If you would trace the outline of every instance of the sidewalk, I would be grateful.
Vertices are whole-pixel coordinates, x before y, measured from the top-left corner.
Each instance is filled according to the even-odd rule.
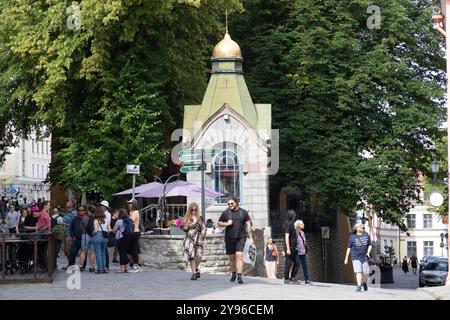
[[[427,287],[421,288],[416,291],[422,291],[426,292],[432,296],[434,300],[450,300],[450,285],[445,285],[447,286]]]
[[[229,282],[229,274],[202,274],[200,279],[195,281],[190,280],[191,273],[182,271],[160,270],[145,268],[143,273],[118,274],[113,272],[99,275],[87,272],[81,273],[80,282],[81,288],[71,290],[67,288],[66,281],[72,275],[59,271],[54,282],[50,284],[29,284],[0,286],[0,300],[9,299],[30,299],[59,300],[63,299],[76,300],[84,299],[93,300],[105,299],[110,300],[122,299],[153,300],[253,300],[431,300],[436,298],[426,290],[419,290],[399,288],[369,288],[368,292],[354,293],[355,285],[349,285],[322,283],[315,283],[311,286],[299,285],[284,285],[282,279],[272,279],[253,277],[244,277],[244,285]]]

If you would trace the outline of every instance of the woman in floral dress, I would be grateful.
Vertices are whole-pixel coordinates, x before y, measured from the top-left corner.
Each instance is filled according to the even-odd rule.
[[[203,220],[199,213],[199,207],[197,203],[194,202],[189,205],[188,210],[184,218],[182,229],[187,232],[183,244],[184,250],[184,254],[186,261],[190,264],[192,272],[191,280],[196,280],[200,277],[200,273],[198,268],[202,258],[206,235],[206,228],[204,224]]]

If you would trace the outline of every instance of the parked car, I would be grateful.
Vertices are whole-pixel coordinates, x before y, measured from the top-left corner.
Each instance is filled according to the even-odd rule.
[[[423,287],[427,285],[429,286],[434,285],[445,285],[448,272],[448,258],[438,257],[432,257],[432,259],[427,259],[426,263],[423,268],[419,275],[419,287]]]
[[[424,268],[427,263],[430,262],[434,261],[440,258],[441,257],[435,256],[425,256],[420,260],[419,265],[419,272],[421,272]]]

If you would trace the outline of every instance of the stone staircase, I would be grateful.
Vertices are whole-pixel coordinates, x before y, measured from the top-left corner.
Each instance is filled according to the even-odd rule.
[[[208,235],[206,239],[207,243],[205,247],[202,261],[201,268],[204,272],[212,272],[210,273],[219,272],[229,272],[229,260],[228,256],[225,251],[225,244],[223,235]]]

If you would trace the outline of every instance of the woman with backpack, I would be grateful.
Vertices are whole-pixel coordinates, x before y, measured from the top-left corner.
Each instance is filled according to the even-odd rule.
[[[126,209],[120,209],[118,218],[115,223],[113,231],[115,234],[119,256],[120,269],[117,273],[128,273],[128,255],[127,255],[129,248],[131,235],[134,231],[134,227],[133,223],[129,217]]]
[[[202,218],[199,214],[199,207],[197,203],[193,202],[189,205],[187,214],[184,217],[183,225],[182,229],[186,231],[186,235],[183,244],[184,250],[184,254],[187,261],[191,266],[192,274],[191,280],[196,280],[200,277],[200,273],[198,268],[201,262],[203,251],[204,242],[206,235],[206,228],[203,222]]]
[[[93,239],[92,241],[94,227],[93,226],[94,217],[95,213],[95,207],[91,205],[88,208],[87,213],[81,222],[83,231],[81,242],[80,266],[80,271],[85,271],[86,261],[87,256],[89,259],[89,272],[95,272],[95,268],[94,266],[96,262],[96,257],[95,253]]]
[[[109,234],[111,230],[109,225],[106,220],[106,216],[103,209],[98,206],[95,211],[93,225],[94,228],[92,240],[93,240],[95,251],[96,256],[97,266],[96,274],[103,273],[109,273],[106,269],[106,250]]]
[[[129,212],[129,216],[132,221],[134,226],[134,230],[133,234],[130,239],[129,253],[131,254],[132,258],[132,268],[131,272],[143,272],[143,271],[139,264],[139,257],[140,249],[139,245],[140,235],[140,216],[136,199],[132,199],[127,201]]]

